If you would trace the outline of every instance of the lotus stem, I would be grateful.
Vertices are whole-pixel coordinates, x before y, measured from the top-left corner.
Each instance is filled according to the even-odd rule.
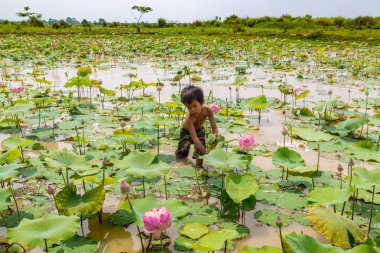
[[[224,247],[224,253],[228,252],[227,251],[227,240],[225,240]]]
[[[69,179],[68,168],[66,168],[66,181],[68,185],[69,183]]]
[[[47,239],[44,238],[45,245],[45,249],[47,253],[48,253],[48,250]]]
[[[86,193],[86,187],[84,179],[82,179],[82,183],[84,192]]]
[[[167,192],[167,188],[166,175],[164,175],[164,179],[165,193],[165,199],[167,200],[168,199]]]
[[[200,186],[199,181],[197,170],[197,167],[194,166],[195,175],[197,183],[198,189],[198,193],[201,197],[201,190]]]
[[[319,171],[320,157],[320,143],[319,140],[317,146],[318,150],[318,154],[317,167],[317,173]]]
[[[350,179],[349,186],[351,186],[352,182],[353,167],[352,165],[349,165]]]
[[[142,253],[145,253],[144,245],[143,242],[140,229],[138,225],[136,223],[137,231],[138,229],[138,234],[139,236],[142,249]]]
[[[13,243],[9,245],[6,250],[5,253],[8,253],[9,249],[14,245],[18,245],[19,246],[23,249],[24,253],[26,253],[26,250],[21,244],[17,243]]]
[[[334,213],[336,213],[336,205],[335,204],[333,205]]]
[[[226,111],[227,123],[229,120],[229,112],[228,111],[229,107],[227,97],[226,99]]]
[[[148,244],[146,249],[148,252],[151,244],[152,238],[152,234],[150,234]]]
[[[368,238],[370,233],[372,220],[373,212],[374,201],[375,191],[375,185],[373,185],[372,194],[371,208],[370,217],[368,228],[368,236],[367,234]]]
[[[146,195],[145,190],[145,178],[143,175],[142,179],[143,189],[143,197],[144,199]]]
[[[162,239],[163,235],[164,234],[161,234],[160,239],[161,249],[162,253],[165,253],[163,242],[163,237]]]
[[[282,252],[285,253],[284,243],[283,242],[282,233],[281,226],[278,226],[279,230],[280,241],[281,243]]]
[[[160,137],[159,133],[160,135],[159,129],[159,125],[157,128],[157,143],[158,141],[157,150],[158,155],[160,152]]]
[[[83,238],[84,236],[83,223],[83,216],[84,215],[80,214],[80,222],[82,234]]]
[[[341,212],[341,216],[343,216],[345,208],[346,202],[347,201],[344,201],[343,206]]]
[[[351,220],[353,220],[355,209],[354,210],[355,206],[355,199],[357,198],[357,194],[354,193],[357,191],[354,191],[353,196],[352,203],[352,207]]]
[[[10,184],[10,188],[12,195],[12,196],[14,200],[16,208],[18,219],[19,222],[21,222],[21,218],[20,217],[18,204],[15,197],[14,192],[11,185]]]

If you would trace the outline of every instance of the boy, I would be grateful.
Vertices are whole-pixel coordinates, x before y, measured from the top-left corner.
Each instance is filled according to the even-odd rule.
[[[194,143],[195,149],[193,155],[193,159],[196,159],[196,166],[201,167],[204,161],[198,157],[208,153],[206,147],[205,130],[202,125],[207,118],[209,118],[210,124],[213,132],[216,136],[218,133],[217,126],[216,126],[213,113],[211,109],[203,105],[204,103],[204,99],[203,90],[199,87],[193,86],[191,85],[184,88],[181,93],[181,100],[183,104],[188,108],[188,112],[182,126],[179,139],[178,148],[176,151],[176,158],[184,158],[188,156],[190,145]]]

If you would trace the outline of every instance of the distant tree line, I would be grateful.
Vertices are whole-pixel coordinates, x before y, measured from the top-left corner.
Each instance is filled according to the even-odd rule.
[[[31,12],[30,8],[26,6],[22,12],[17,13],[18,16],[26,19],[20,22],[11,22],[7,20],[0,20],[2,24],[15,23],[37,27],[51,26],[56,29],[69,28],[72,26],[81,26],[91,31],[91,27],[95,25],[98,26],[114,28],[121,27],[128,27],[132,26],[136,27],[139,33],[142,27],[155,27],[162,28],[176,26],[187,26],[200,27],[204,26],[211,27],[227,27],[232,28],[234,32],[243,32],[248,28],[271,28],[282,29],[285,33],[288,29],[299,28],[308,28],[333,27],[351,29],[380,29],[380,17],[364,16],[360,16],[355,18],[335,17],[313,17],[310,15],[294,17],[286,13],[280,17],[271,17],[267,16],[258,18],[242,17],[235,15],[228,16],[223,20],[219,15],[213,19],[205,21],[198,20],[191,23],[180,23],[167,20],[163,18],[159,18],[156,23],[150,23],[142,22],[143,15],[153,11],[150,7],[142,6],[134,6],[131,8],[135,23],[111,22],[107,22],[104,18],[100,18],[96,21],[90,21],[85,19],[79,21],[72,17],[68,17],[60,20],[50,18],[46,21],[41,19],[42,15],[37,13]]]

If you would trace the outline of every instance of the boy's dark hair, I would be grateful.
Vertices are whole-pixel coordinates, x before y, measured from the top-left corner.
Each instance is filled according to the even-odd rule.
[[[197,100],[199,103],[204,104],[204,99],[203,90],[199,87],[191,85],[190,85],[182,89],[181,96],[181,102],[186,105],[191,104],[193,100]]]

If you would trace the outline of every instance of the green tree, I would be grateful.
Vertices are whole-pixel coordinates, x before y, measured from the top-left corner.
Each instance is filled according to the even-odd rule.
[[[24,8],[24,12],[20,12],[16,13],[19,17],[28,18],[27,22],[28,22],[29,25],[39,27],[43,27],[44,25],[43,21],[41,20],[42,14],[34,13],[35,12],[30,12],[30,7],[26,6]]]
[[[91,32],[91,23],[85,19],[83,19],[81,23],[83,27],[88,28]]]
[[[134,17],[137,22],[137,32],[139,33],[141,32],[140,23],[141,19],[143,15],[152,11],[154,10],[151,7],[141,6],[134,5],[131,9],[133,11],[135,11],[139,12],[139,16],[136,15],[132,12],[133,17]]]
[[[167,26],[167,22],[166,19],[162,18],[159,18],[157,22],[158,23],[158,27],[160,28],[165,27]]]

